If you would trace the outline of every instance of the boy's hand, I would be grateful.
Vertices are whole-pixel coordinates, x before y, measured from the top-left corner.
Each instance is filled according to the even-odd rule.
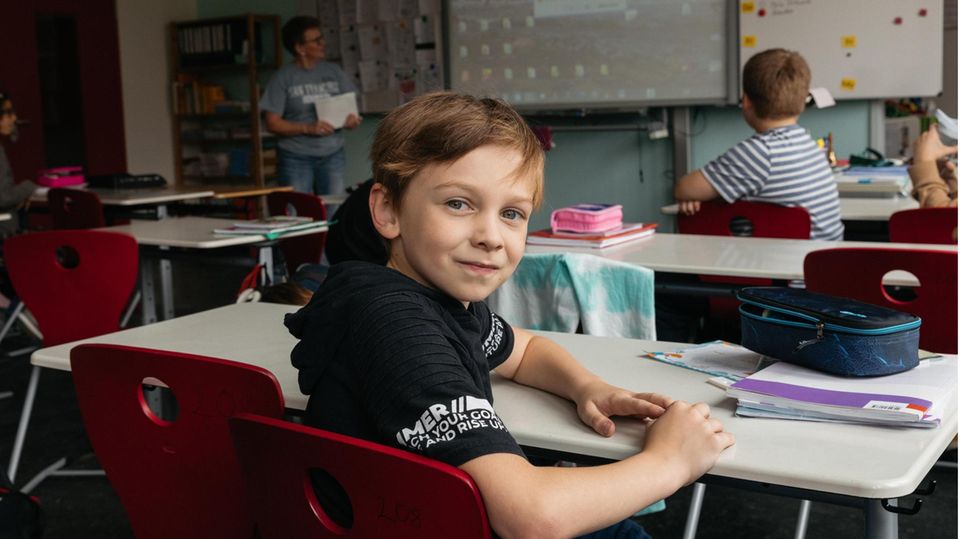
[[[637,393],[613,386],[598,379],[587,385],[576,400],[578,414],[581,420],[600,434],[606,437],[612,436],[615,430],[615,425],[610,416],[630,416],[642,419],[651,418],[656,418],[662,415],[666,409],[674,403],[674,399],[655,393]]]
[[[682,401],[675,401],[648,429],[643,452],[648,452],[667,463],[676,466],[676,472],[685,485],[692,483],[712,467],[723,450],[735,443],[734,435],[724,431],[722,423],[716,419],[710,419],[710,407],[703,403],[692,404]]]
[[[701,201],[695,200],[678,200],[679,212],[684,215],[688,215],[688,216],[696,214],[700,209],[701,205]]]

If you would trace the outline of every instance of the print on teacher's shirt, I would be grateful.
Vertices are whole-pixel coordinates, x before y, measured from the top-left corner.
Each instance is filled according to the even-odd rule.
[[[451,441],[461,434],[475,429],[488,428],[506,431],[507,429],[495,413],[491,404],[485,399],[468,396],[464,396],[453,400],[447,405],[438,403],[427,407],[413,426],[409,428],[402,428],[396,435],[397,442],[402,446],[421,451],[437,443]]]

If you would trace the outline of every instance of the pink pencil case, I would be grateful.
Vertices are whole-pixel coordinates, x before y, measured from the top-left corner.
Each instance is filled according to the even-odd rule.
[[[38,171],[36,184],[47,187],[59,187],[75,185],[79,185],[84,183],[84,176],[82,171],[82,167],[76,166],[71,167],[59,167],[48,169]]]
[[[551,227],[554,233],[561,232],[602,232],[614,229],[622,226],[622,206],[618,204],[577,204],[572,206],[557,209],[551,213]]]

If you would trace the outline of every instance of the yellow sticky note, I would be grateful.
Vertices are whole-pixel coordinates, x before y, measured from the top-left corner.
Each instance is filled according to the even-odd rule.
[[[752,35],[743,36],[742,46],[746,48],[751,48],[756,46],[756,36]]]
[[[847,35],[842,37],[842,48],[855,48],[857,44],[857,40],[855,35]]]
[[[842,78],[840,85],[842,90],[849,91],[853,91],[856,86],[856,80],[852,78]]]
[[[754,12],[755,8],[755,3],[752,1],[745,1],[741,3],[741,13],[750,13]]]

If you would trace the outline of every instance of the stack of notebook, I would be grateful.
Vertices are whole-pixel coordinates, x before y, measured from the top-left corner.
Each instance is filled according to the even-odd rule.
[[[738,399],[737,415],[742,416],[814,421],[826,421],[926,428],[939,426],[942,415],[947,406],[956,406],[957,378],[957,356],[945,356],[922,361],[918,367],[895,375],[865,378],[846,378],[828,374],[783,362],[778,362],[732,384],[727,388],[727,396]]]

